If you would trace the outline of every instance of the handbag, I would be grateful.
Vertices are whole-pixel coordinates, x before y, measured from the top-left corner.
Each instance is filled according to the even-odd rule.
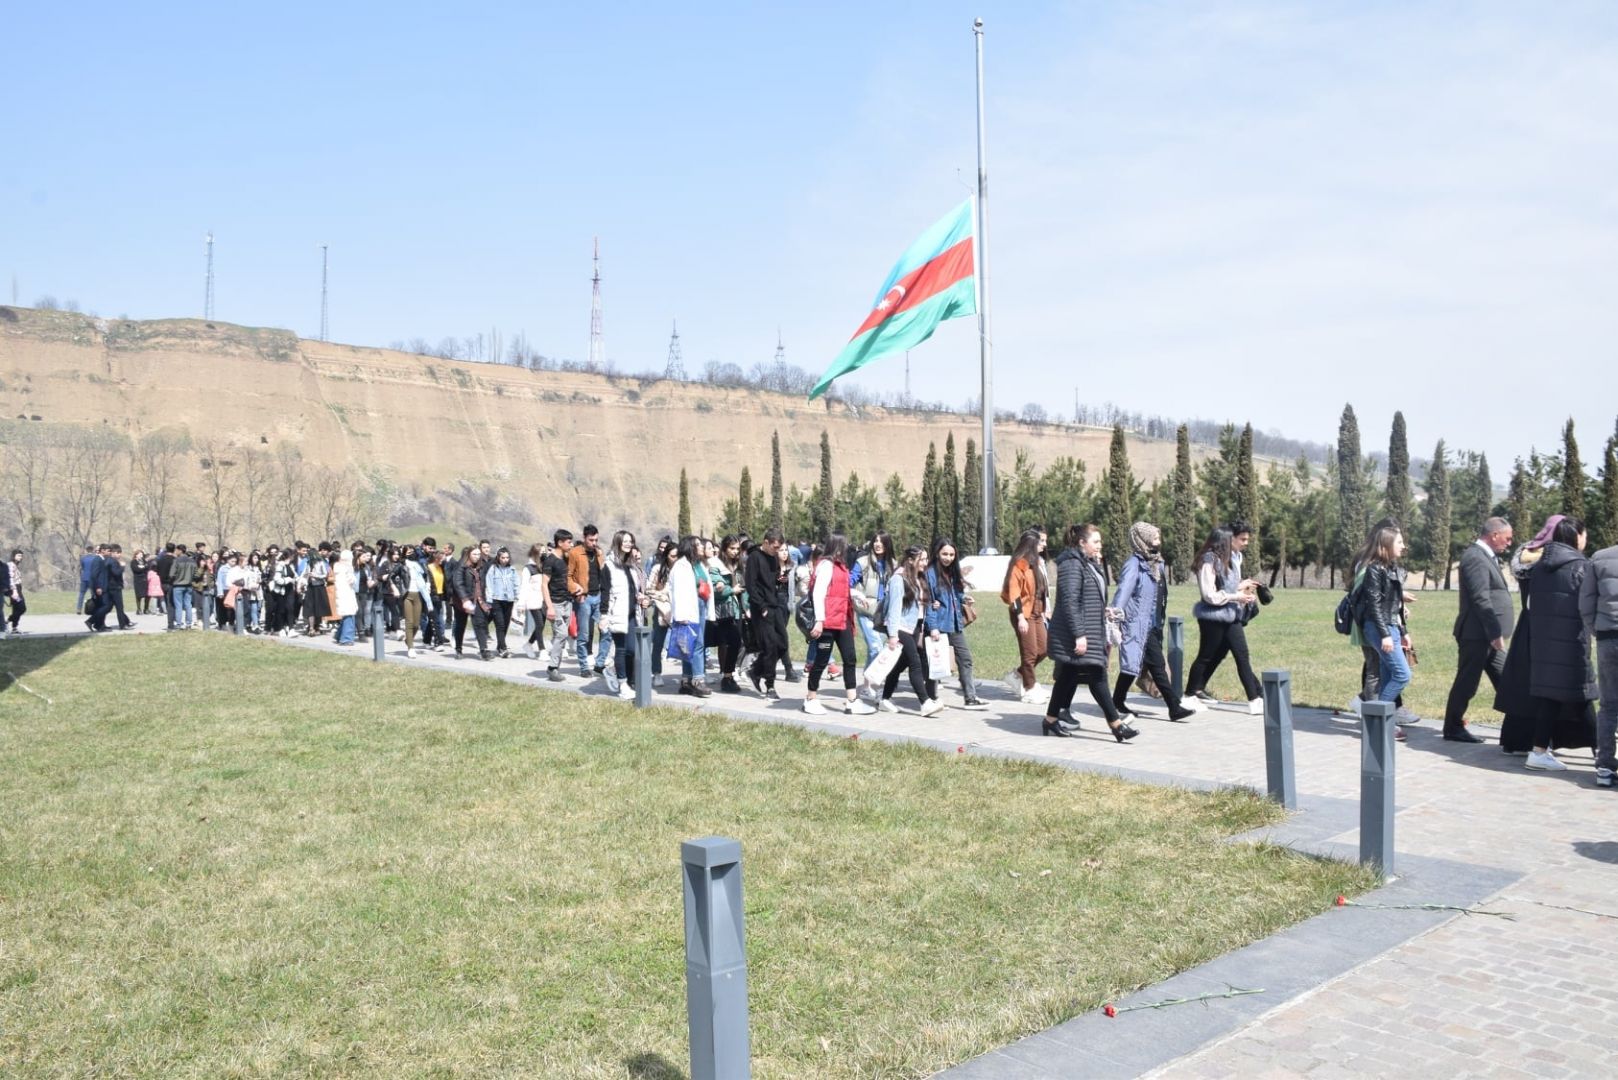
[[[697,632],[695,624],[689,623],[676,623],[669,630],[666,643],[666,652],[668,657],[682,662],[692,660],[696,655]]]
[[[903,654],[902,648],[891,648],[884,646],[878,652],[868,665],[864,673],[868,684],[875,686],[884,682]]]
[[[812,594],[806,593],[796,606],[794,612],[795,623],[806,637],[811,633],[817,620],[816,619]]]
[[[961,619],[963,628],[971,625],[976,622],[979,616],[974,603],[969,600],[963,600],[961,607]]]
[[[1123,642],[1123,629],[1118,609],[1108,608],[1105,614],[1105,636],[1108,649],[1117,649]]]
[[[1238,609],[1241,605],[1237,604],[1211,605],[1199,599],[1193,604],[1192,613],[1197,620],[1227,623],[1234,623],[1239,620],[1241,613]]]

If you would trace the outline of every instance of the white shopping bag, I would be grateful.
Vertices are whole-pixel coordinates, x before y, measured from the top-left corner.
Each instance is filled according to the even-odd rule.
[[[950,674],[953,655],[953,649],[948,639],[944,637],[936,638],[927,637],[925,644],[925,655],[928,668],[928,678],[935,681],[941,680]]]
[[[869,685],[880,687],[903,654],[902,648],[888,648],[885,643],[865,670],[865,676]]]

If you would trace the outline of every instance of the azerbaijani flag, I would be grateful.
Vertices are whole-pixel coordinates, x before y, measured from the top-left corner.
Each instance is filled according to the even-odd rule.
[[[976,313],[973,204],[969,199],[921,235],[900,258],[877,293],[872,310],[809,394],[810,401],[823,393],[835,379],[889,353],[906,350],[928,339],[942,320]]]

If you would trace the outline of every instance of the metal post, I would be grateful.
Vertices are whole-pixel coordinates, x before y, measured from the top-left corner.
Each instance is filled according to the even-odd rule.
[[[714,836],[682,843],[686,945],[686,971],[691,1080],[747,1080],[750,1076],[747,988],[741,871],[741,843],[735,839]]]
[[[380,662],[384,661],[385,647],[385,636],[383,616],[383,606],[380,598],[374,596],[370,603],[371,626],[373,650],[373,661]]]
[[[1283,670],[1265,670],[1262,675],[1268,797],[1290,811],[1297,808],[1290,687],[1290,672]]]
[[[653,633],[652,627],[645,623],[637,623],[632,630],[633,647],[635,652],[634,677],[634,701],[637,708],[644,708],[650,706],[652,701],[651,684],[652,675]]]
[[[238,590],[234,611],[234,634],[240,637],[245,631],[246,590]]]
[[[995,554],[996,500],[996,469],[993,436],[993,414],[992,347],[989,311],[989,292],[987,238],[987,204],[988,186],[983,79],[983,20],[979,18],[973,22],[976,64],[977,112],[977,187],[975,199],[975,234],[976,303],[980,345],[982,441],[982,554]]]
[[[1168,620],[1167,660],[1171,677],[1171,682],[1177,698],[1183,696],[1184,682],[1184,621],[1182,617],[1170,616]]]
[[[1395,873],[1394,862],[1395,726],[1393,720],[1394,704],[1382,701],[1368,701],[1361,704],[1362,732],[1360,831],[1360,862],[1375,867],[1385,880]]]

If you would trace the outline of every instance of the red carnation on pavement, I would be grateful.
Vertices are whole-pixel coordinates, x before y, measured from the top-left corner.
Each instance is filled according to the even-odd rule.
[[[1113,1004],[1109,1003],[1104,1005],[1103,1010],[1104,1014],[1109,1018],[1113,1018],[1117,1015],[1117,1011]]]
[[[1335,902],[1336,906],[1345,906],[1348,901],[1344,895],[1339,894],[1336,898]]]
[[[957,753],[964,754],[964,746],[958,746]]]

